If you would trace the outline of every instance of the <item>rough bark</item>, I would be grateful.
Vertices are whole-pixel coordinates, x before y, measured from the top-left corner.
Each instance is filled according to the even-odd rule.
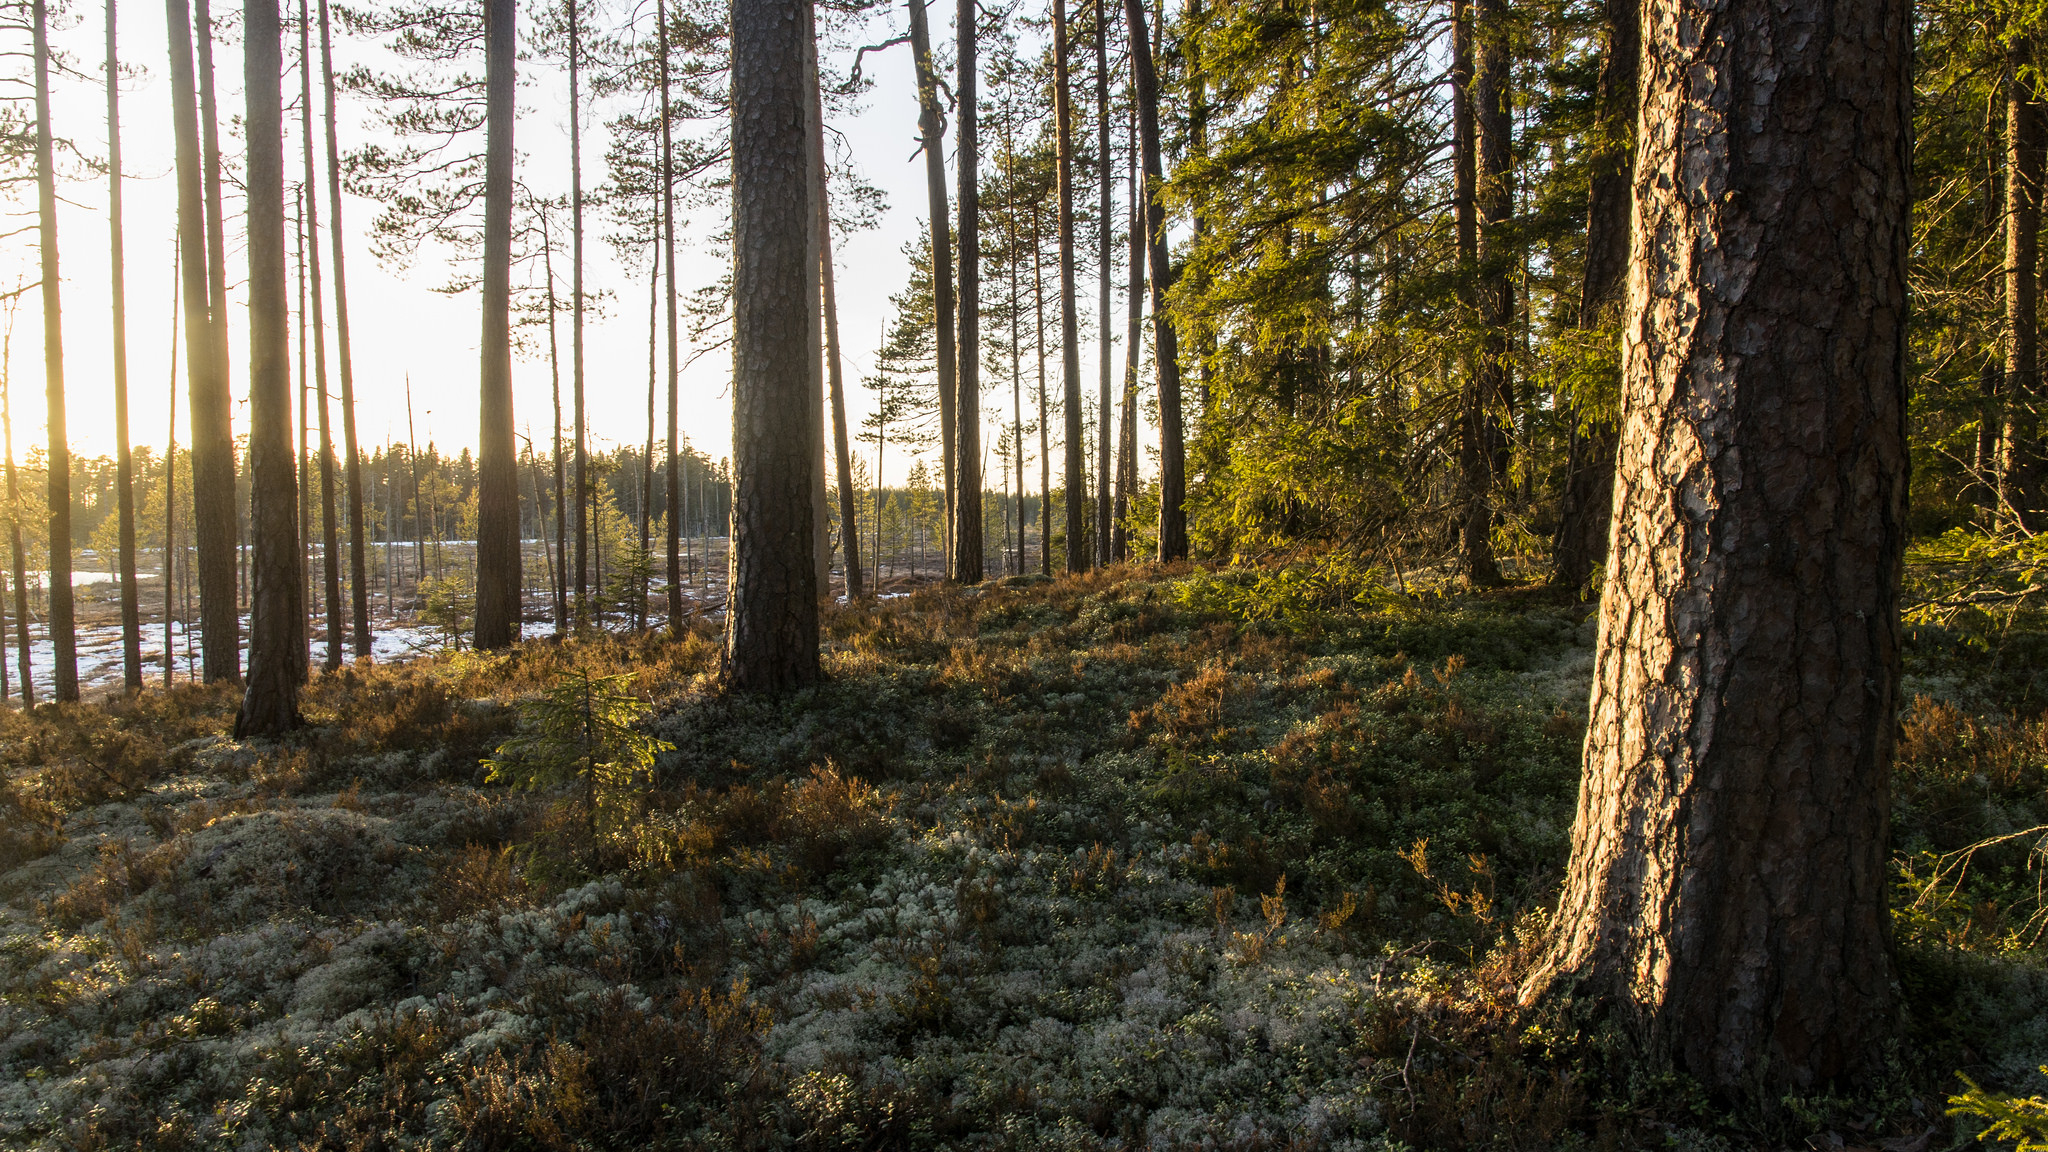
[[[958,378],[955,335],[955,305],[950,218],[944,163],[943,124],[924,0],[908,0],[913,53],[920,103],[921,149],[925,156],[935,312],[935,337],[944,500],[943,505],[947,519],[946,539],[950,542],[954,497],[955,412]]]
[[[49,573],[47,631],[53,647],[52,689],[57,702],[76,701],[79,697],[73,590],[71,580],[70,458],[67,438],[61,302],[56,223],[56,196],[50,102],[46,0],[35,0],[33,5],[34,95],[36,115],[36,167],[47,418],[48,569]]]
[[[813,486],[822,455],[812,452],[806,410],[813,393],[811,349],[817,346],[816,211],[805,172],[810,160],[809,107],[805,68],[809,0],[736,0],[731,9],[732,175],[734,246],[733,508],[724,678],[733,691],[785,691],[818,681],[818,592],[813,552]]]
[[[298,725],[299,667],[304,657],[304,585],[301,579],[294,452],[292,442],[285,227],[283,196],[284,147],[280,77],[282,65],[278,0],[247,0],[244,9],[244,69],[249,287],[253,593],[249,673],[243,701],[234,726],[236,739],[279,736]]]
[[[1907,489],[1905,350],[1911,25],[1905,0],[1863,3],[1655,0],[1645,8],[1643,97],[1626,336],[1614,557],[1604,591],[1584,769],[1572,854],[1549,959],[1527,988],[1533,995],[1559,978],[1607,1005],[1625,1033],[1725,1097],[1759,1103],[1879,1074],[1894,1007],[1887,938],[1887,825],[1899,655],[1898,595]]]
[[[1508,45],[1505,0],[1478,0],[1471,35],[1475,50],[1472,92],[1474,139],[1474,203],[1477,219],[1476,252],[1471,287],[1477,331],[1474,363],[1466,379],[1460,435],[1461,497],[1460,551],[1465,584],[1471,587],[1491,587],[1502,581],[1491,539],[1499,499],[1510,463],[1512,419],[1512,374],[1509,359],[1514,297],[1503,233],[1512,216],[1512,164]]]
[[[1626,276],[1640,32],[1640,0],[1605,0],[1606,39],[1597,85],[1584,272],[1578,328],[1595,331],[1613,320],[1620,305]],[[1567,413],[1573,427],[1567,449],[1566,474],[1554,549],[1552,583],[1576,590],[1587,586],[1594,567],[1606,561],[1611,522],[1616,429],[1613,419],[1596,417],[1574,404]]]
[[[1189,547],[1185,506],[1185,455],[1182,420],[1181,385],[1176,331],[1166,304],[1176,277],[1168,251],[1163,197],[1164,181],[1158,110],[1158,84],[1142,0],[1125,0],[1126,19],[1129,26],[1143,169],[1146,182],[1146,224],[1160,420],[1160,509],[1158,531],[1158,558],[1162,563],[1187,559]]]
[[[980,309],[978,76],[977,72],[978,0],[960,0],[957,11],[958,183],[958,250],[959,270],[957,392],[955,405],[954,512],[952,519],[952,577],[965,584],[979,583],[984,576],[980,411]]]
[[[185,0],[166,0],[178,205],[178,224],[187,366],[195,547],[194,568],[200,594],[202,677],[207,683],[234,682],[240,678],[240,624],[236,601],[236,543],[238,534],[230,398],[223,343],[214,323],[209,268],[212,260],[201,127],[197,103],[192,12]]]
[[[2032,530],[2035,526],[2033,466],[2035,431],[2032,408],[2040,389],[2038,346],[2038,242],[2044,158],[2042,114],[2035,85],[2024,66],[2031,63],[2030,44],[2016,46],[2007,76],[2006,285],[2005,379],[1996,476],[2000,524],[2012,530]]]
[[[479,650],[505,647],[520,638],[521,560],[518,529],[518,497],[511,372],[510,317],[511,214],[513,183],[517,5],[511,0],[488,0],[485,7],[487,82],[484,249],[483,253],[480,422],[478,458],[478,537],[476,549],[475,645]]]
[[[327,0],[319,0],[319,13],[327,175],[334,289],[336,351],[340,383],[340,402],[345,462],[343,469],[349,536],[350,587],[353,648],[358,659],[372,655],[373,639],[369,616],[367,562],[368,548],[361,473],[362,454],[357,440],[351,335],[349,321],[335,87],[332,58],[330,22]]]
[[[1069,69],[1069,38],[1065,7],[1067,0],[1052,0],[1054,23],[1054,80],[1058,201],[1058,248],[1063,396],[1065,423],[1065,536],[1066,570],[1075,573],[1089,570],[1093,550],[1086,531],[1087,489],[1078,334],[1074,204],[1073,113]]]
[[[116,487],[124,685],[130,693],[143,688],[138,590],[136,586],[136,554],[132,457],[129,434],[125,289],[125,264],[118,82],[119,62],[115,0],[107,0],[105,16],[107,101],[109,138],[108,165],[109,172],[110,286],[112,305],[112,346],[116,448]]]

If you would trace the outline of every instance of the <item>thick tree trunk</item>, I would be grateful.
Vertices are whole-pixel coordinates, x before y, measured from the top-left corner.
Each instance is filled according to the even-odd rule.
[[[1906,499],[1905,274],[1909,244],[1910,18],[1905,0],[1865,3],[1655,0],[1646,8],[1643,96],[1626,353],[1614,560],[1606,582],[1574,847],[1547,965],[1530,982],[1531,994],[1558,978],[1607,1003],[1622,1030],[1721,1095],[1755,1103],[1880,1075],[1894,1008],[1887,930],[1887,822],[1899,659],[1898,597]]]
[[[504,647],[520,638],[521,560],[518,529],[518,498],[511,377],[510,300],[511,215],[513,183],[517,5],[511,0],[486,0],[487,128],[482,306],[480,428],[478,458],[478,536],[476,548],[475,646],[480,650]]]
[[[342,667],[347,638],[347,623],[341,596],[339,534],[336,514],[335,459],[329,408],[322,276],[319,253],[318,186],[312,134],[311,25],[308,0],[300,0],[299,9],[302,89],[301,94],[303,159],[305,198],[305,232],[313,238],[305,260],[312,295],[310,317],[320,444],[319,457],[323,560],[323,585],[329,625],[324,668],[331,671]]]
[[[1058,255],[1060,290],[1063,396],[1065,420],[1065,534],[1066,570],[1072,574],[1089,570],[1093,552],[1086,526],[1087,510],[1087,482],[1080,373],[1075,244],[1073,115],[1069,65],[1069,40],[1065,6],[1068,0],[1052,0],[1054,23],[1054,80],[1058,198]]]
[[[907,0],[920,104],[921,149],[925,155],[935,311],[935,336],[944,498],[949,560],[955,485],[956,405],[958,374],[955,340],[955,305],[950,218],[944,166],[943,123],[924,0]]]
[[[1627,267],[1637,79],[1641,37],[1639,0],[1605,0],[1606,43],[1599,74],[1592,150],[1585,265],[1578,327],[1595,331],[1614,320],[1621,304]],[[1567,451],[1565,483],[1554,547],[1553,584],[1569,589],[1586,588],[1594,567],[1606,561],[1611,526],[1616,427],[1612,419],[1594,416],[1575,404],[1566,412],[1573,425]]]
[[[1167,244],[1163,190],[1164,181],[1158,110],[1158,86],[1142,0],[1124,0],[1129,27],[1146,192],[1147,243],[1150,255],[1149,273],[1160,408],[1160,500],[1158,558],[1162,563],[1187,559],[1189,552],[1185,498],[1185,453],[1183,437],[1181,385],[1176,331],[1167,307],[1167,297],[1175,281]]]
[[[2041,387],[2038,348],[2038,242],[2044,161],[2042,113],[2036,87],[2025,67],[2031,64],[2031,44],[2016,45],[2007,78],[2006,285],[2005,379],[1997,470],[1997,494],[2000,524],[2012,530],[2033,530],[2035,526],[2035,424],[2031,410]]]
[[[71,580],[70,458],[68,446],[56,221],[56,199],[49,80],[46,0],[33,0],[36,135],[36,164],[47,415],[48,603],[47,632],[53,646],[53,692],[57,702],[76,701],[79,697],[73,590]]]
[[[202,675],[208,684],[240,680],[240,624],[236,602],[237,516],[229,386],[224,357],[224,338],[216,330],[210,289],[212,250],[207,208],[205,159],[196,94],[192,13],[185,0],[168,0],[166,9],[175,149],[186,346],[195,542],[201,623]]]
[[[1510,462],[1512,418],[1512,374],[1509,362],[1514,296],[1502,235],[1512,216],[1512,165],[1507,16],[1504,0],[1478,0],[1472,37],[1476,50],[1472,97],[1475,130],[1474,202],[1477,216],[1476,257],[1472,290],[1478,327],[1476,361],[1467,379],[1460,443],[1462,494],[1461,552],[1464,582],[1471,587],[1493,587],[1502,581],[1491,538]]]
[[[782,691],[814,683],[819,677],[817,579],[813,551],[813,486],[823,458],[811,450],[812,349],[818,346],[817,215],[808,178],[811,147],[806,69],[809,0],[736,0],[731,9],[732,161],[734,275],[733,498],[725,668],[726,686],[734,691]]]
[[[278,0],[247,0],[244,11],[247,237],[249,276],[253,594],[249,678],[235,725],[235,738],[279,736],[298,725],[299,668],[304,658],[304,586],[301,577],[292,437],[283,180],[284,152],[280,79],[282,68]]]
[[[136,586],[135,523],[132,456],[129,437],[121,144],[118,91],[119,65],[115,0],[107,0],[105,18],[109,151],[109,205],[115,429],[117,453],[116,478],[124,685],[127,692],[141,691],[143,684],[138,590]]]
[[[349,532],[350,589],[354,654],[359,658],[372,656],[373,640],[368,608],[367,537],[361,470],[362,456],[357,438],[351,340],[347,296],[335,87],[332,60],[330,21],[327,0],[319,0],[319,12],[327,173],[334,286],[336,341],[341,394],[340,401],[345,461],[343,472]]]
[[[965,584],[978,584],[984,577],[980,412],[979,197],[978,173],[979,157],[977,48],[979,16],[978,0],[960,0],[957,11],[958,69],[957,73],[959,218],[958,385],[955,407],[954,498],[951,571],[954,579]]]
[[[1114,238],[1109,116],[1108,12],[1106,0],[1094,0],[1095,91],[1097,108],[1098,218],[1098,393],[1095,537],[1097,564],[1106,565],[1119,558],[1113,551],[1114,526],[1112,456],[1117,438],[1110,423],[1116,409],[1112,397],[1113,341],[1112,280]]]

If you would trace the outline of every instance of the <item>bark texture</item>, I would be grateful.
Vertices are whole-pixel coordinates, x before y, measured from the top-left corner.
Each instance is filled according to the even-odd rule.
[[[108,155],[112,317],[112,346],[117,457],[116,493],[118,518],[124,684],[126,691],[138,691],[143,687],[138,591],[136,585],[134,494],[128,411],[125,267],[118,83],[120,73],[117,36],[116,3],[108,0],[105,16],[109,150]],[[4,685],[0,685],[0,697],[4,697]]]
[[[235,737],[276,736],[296,727],[300,668],[304,658],[305,595],[297,518],[298,495],[291,427],[291,392],[283,181],[284,153],[280,75],[282,67],[278,0],[247,0],[244,11],[247,154],[247,249],[249,265],[250,368],[253,588],[249,677],[235,725]]]
[[[344,234],[341,204],[341,183],[330,23],[327,0],[319,0],[319,15],[327,177],[334,286],[335,329],[340,386],[341,421],[346,458],[343,470],[350,542],[349,555],[353,650],[358,658],[372,655],[373,641],[368,609],[367,538],[359,449],[356,430],[351,340],[347,300]]]
[[[1158,106],[1158,84],[1142,0],[1125,0],[1146,192],[1147,239],[1160,419],[1160,507],[1158,531],[1158,558],[1162,563],[1187,559],[1189,548],[1185,504],[1186,482],[1181,387],[1176,330],[1166,303],[1175,280],[1168,249],[1163,198],[1164,180]]]
[[[1112,280],[1114,236],[1112,196],[1113,167],[1110,152],[1109,65],[1107,52],[1108,16],[1106,0],[1095,0],[1093,37],[1097,123],[1098,229],[1097,273],[1098,283],[1098,393],[1095,534],[1098,564],[1107,565],[1119,557],[1113,549],[1112,455],[1117,439],[1110,426],[1115,408],[1112,398],[1113,331]]]
[[[959,285],[958,328],[954,513],[952,517],[952,576],[961,583],[976,584],[983,579],[983,543],[980,411],[980,323],[978,74],[977,69],[978,0],[960,0],[957,10],[958,64],[957,70],[959,219],[958,230]]]
[[[734,330],[733,516],[725,660],[725,685],[735,691],[784,691],[818,680],[818,581],[813,554],[813,486],[823,458],[811,449],[812,350],[818,346],[816,212],[810,189],[809,93],[806,75],[807,0],[735,0],[731,10],[733,142]]]
[[[310,317],[318,422],[323,584],[329,630],[323,666],[328,672],[340,668],[346,659],[347,621],[342,600],[335,484],[336,465],[330,414],[322,275],[319,251],[317,173],[314,159],[309,5],[306,0],[299,1],[301,77],[302,151],[304,174],[304,233],[312,238],[302,262],[312,290]],[[301,356],[307,351],[302,340]]]
[[[56,198],[50,97],[46,2],[35,0],[32,9],[34,52],[35,143],[48,440],[47,472],[49,569],[47,633],[53,644],[52,689],[58,702],[79,700],[71,550],[70,477],[57,238]]]
[[[2008,529],[2035,528],[2034,444],[2036,429],[2031,413],[2040,385],[2038,318],[2040,209],[2044,162],[2042,113],[2034,83],[2024,68],[2031,63],[2031,48],[2025,42],[2015,48],[2007,76],[2006,287],[2005,377],[1996,477],[1999,520]]]
[[[1758,1101],[1876,1074],[1895,1008],[1888,960],[1885,856],[1899,648],[1898,595],[1907,480],[1905,358],[1910,31],[1905,1],[1655,0],[1645,8],[1645,48],[1612,573],[1606,583],[1574,848],[1550,956],[1528,991],[1561,976],[1611,1005],[1625,1030],[1721,1095]]]
[[[1075,245],[1073,117],[1069,62],[1069,39],[1064,0],[1052,0],[1054,23],[1054,79],[1058,200],[1058,246],[1062,371],[1065,435],[1065,551],[1067,572],[1085,572],[1091,567],[1092,547],[1086,528],[1087,508],[1087,482],[1080,374]]]
[[[947,542],[951,539],[955,474],[955,412],[958,376],[955,341],[955,302],[950,215],[944,163],[944,129],[924,0],[908,0],[913,54],[919,92],[921,145],[925,157],[935,312],[935,341],[940,413],[940,433]],[[945,551],[950,564],[950,545]]]
[[[1465,384],[1459,452],[1463,503],[1460,550],[1467,586],[1486,587],[1501,583],[1501,575],[1490,537],[1497,517],[1496,502],[1510,465],[1513,395],[1509,358],[1514,299],[1503,235],[1512,218],[1512,154],[1507,16],[1504,0],[1477,0],[1471,39],[1476,48],[1472,87],[1474,137],[1473,200],[1477,227],[1472,286],[1473,317],[1478,329],[1475,358]]]
[[[481,290],[482,311],[475,641],[478,650],[504,647],[519,639],[521,612],[521,566],[509,316],[513,174],[517,5],[511,0],[486,0],[487,82],[484,251]]]

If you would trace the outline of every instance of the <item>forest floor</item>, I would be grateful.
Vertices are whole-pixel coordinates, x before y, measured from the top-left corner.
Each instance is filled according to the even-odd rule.
[[[25,1148],[1618,1148],[1954,1148],[1975,1133],[1942,1115],[1958,1071],[2007,1092],[2048,1088],[2048,993],[2029,840],[1968,846],[2048,822],[2048,637],[1913,630],[1895,801],[1898,965],[1911,1010],[1892,1085],[1866,1099],[1785,1099],[1770,1118],[1724,1114],[1679,1078],[1631,1067],[1611,1039],[1556,1009],[1532,1018],[1513,1003],[1567,855],[1593,635],[1588,606],[1546,591],[1409,598],[1292,569],[1129,571],[920,593],[826,614],[828,683],[785,699],[724,698],[710,690],[718,643],[709,623],[679,639],[603,636],[321,674],[306,692],[306,732],[280,745],[230,742],[233,695],[196,686],[0,720],[0,1145]],[[669,743],[651,774],[550,790],[493,784],[482,761],[533,720],[536,696],[576,674],[609,675],[648,706],[645,730]]]

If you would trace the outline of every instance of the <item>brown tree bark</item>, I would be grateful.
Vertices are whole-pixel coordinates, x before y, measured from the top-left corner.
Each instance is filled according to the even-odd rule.
[[[955,404],[954,511],[952,518],[952,577],[965,584],[980,583],[984,574],[980,410],[980,356],[979,147],[977,50],[979,15],[978,0],[960,0],[957,8],[958,218],[959,297],[958,306],[957,395]]]
[[[478,536],[476,548],[475,646],[480,650],[506,647],[519,638],[521,617],[521,560],[518,527],[518,496],[511,371],[510,316],[511,215],[513,184],[517,5],[511,0],[486,0],[487,127],[482,305],[480,425],[478,458]]]
[[[116,480],[124,685],[127,692],[141,691],[143,684],[138,590],[136,586],[135,529],[132,456],[129,437],[125,289],[125,259],[118,81],[119,59],[115,0],[107,0],[105,19],[109,150],[108,154],[114,404],[117,455]]]
[[[327,0],[319,0],[319,12],[328,190],[333,271],[337,362],[339,371],[341,420],[345,458],[343,472],[349,533],[350,589],[354,654],[360,658],[372,655],[373,639],[368,609],[367,538],[361,471],[362,457],[356,431],[351,334],[348,314],[335,86],[332,59],[330,21]]]
[[[822,132],[812,134],[816,144],[812,161],[819,189],[817,229],[819,239],[825,367],[834,431],[834,448],[846,596],[849,602],[861,599],[865,593],[860,554],[860,539],[857,527],[857,495],[854,490],[837,311],[834,261],[832,245],[830,202]],[[818,83],[811,85],[811,115],[822,124],[822,98]]]
[[[1880,1075],[1884,1041],[1894,1022],[1886,908],[1889,786],[1899,669],[1898,596],[1907,488],[1906,267],[1909,246],[1910,22],[1905,0],[1863,3],[1655,0],[1645,9],[1642,108],[1626,355],[1614,557],[1601,602],[1601,628],[1573,851],[1548,959],[1526,991],[1560,981],[1605,1004],[1623,1032],[1724,1097],[1768,1107],[1783,1094]]]
[[[1130,168],[1131,214],[1130,220],[1127,319],[1127,353],[1119,428],[1111,559],[1120,563],[1129,559],[1127,516],[1137,486],[1136,407],[1141,356],[1145,250],[1145,227],[1138,192],[1138,168],[1136,162],[1135,119],[1130,128],[1132,162]]]
[[[1499,499],[1510,463],[1513,395],[1509,354],[1514,298],[1503,234],[1512,217],[1512,164],[1508,45],[1505,0],[1477,0],[1471,37],[1476,50],[1471,99],[1475,134],[1473,197],[1478,222],[1472,288],[1478,332],[1475,362],[1466,379],[1460,439],[1460,464],[1463,505],[1460,529],[1463,579],[1467,587],[1492,587],[1502,581],[1491,538]]]
[[[1162,563],[1187,559],[1189,550],[1185,504],[1185,463],[1180,372],[1176,331],[1166,303],[1175,278],[1167,245],[1164,202],[1164,181],[1158,110],[1158,84],[1142,0],[1125,0],[1138,110],[1142,161],[1146,184],[1146,226],[1150,263],[1149,273],[1160,412],[1160,504],[1158,558]]]
[[[667,595],[666,602],[668,624],[672,633],[680,637],[684,624],[680,539],[681,493],[678,450],[679,392],[679,337],[677,313],[671,83],[666,3],[658,3],[662,132],[661,166],[666,299],[665,314],[667,349],[666,393],[667,407],[665,488],[668,510],[665,538]]]
[[[216,329],[211,289],[215,229],[209,229],[205,157],[216,152],[203,147],[194,59],[193,18],[186,0],[166,0],[167,25],[178,196],[178,211],[185,325],[195,540],[194,568],[199,588],[203,680],[209,683],[234,682],[240,679],[240,624],[236,600],[238,522],[230,397],[223,335]]]
[[[817,214],[806,173],[811,155],[806,65],[809,0],[749,0],[731,5],[732,168],[734,273],[733,504],[724,679],[732,691],[785,691],[818,681],[818,593],[813,551],[813,486],[822,455],[813,451],[808,413],[813,392],[811,349],[818,347]]]
[[[2031,63],[2031,45],[2024,42],[2014,48],[2007,75],[2006,288],[2005,376],[1996,475],[2000,524],[2010,530],[2032,530],[2035,526],[2035,428],[2031,408],[2039,393],[2038,314],[2039,282],[2038,249],[2044,157],[2043,124],[2038,92],[2025,66]]]
[[[306,268],[311,290],[310,318],[314,384],[317,392],[318,429],[320,438],[319,475],[322,524],[323,586],[329,626],[324,667],[328,672],[342,667],[347,640],[347,622],[341,595],[339,538],[335,486],[336,464],[329,409],[322,274],[320,265],[317,180],[312,129],[311,26],[308,0],[299,0],[301,75],[302,144],[305,196],[305,232],[315,241],[307,247]]]
[[[5,334],[0,339],[0,434],[4,434],[4,442],[13,582],[19,690],[24,708],[33,707],[35,698],[29,616],[25,543],[20,522],[21,499],[12,437],[10,364],[14,303],[9,301]]]
[[[1117,518],[1112,507],[1113,492],[1112,457],[1117,437],[1111,426],[1115,405],[1112,398],[1113,340],[1112,274],[1114,238],[1110,147],[1107,37],[1108,13],[1106,0],[1094,0],[1094,37],[1098,183],[1098,393],[1095,540],[1097,564],[1106,565],[1117,559],[1113,550],[1113,523]]]
[[[1039,206],[1033,204],[1031,218],[1031,239],[1033,259],[1033,293],[1034,297],[1037,419],[1040,447],[1041,479],[1040,496],[1040,575],[1050,576],[1052,572],[1051,536],[1052,532],[1052,508],[1050,488],[1049,414],[1046,374],[1043,241]]]
[[[35,141],[47,418],[48,574],[49,580],[47,630],[53,646],[52,692],[59,703],[79,699],[73,589],[71,581],[70,457],[67,437],[60,284],[56,224],[56,197],[49,86],[49,54],[46,0],[35,0],[32,6],[36,134]]]
[[[947,520],[947,556],[950,564],[955,475],[956,409],[958,374],[955,339],[956,326],[951,227],[944,163],[943,123],[924,0],[907,0],[920,105],[921,147],[926,160],[928,219],[930,224],[935,318],[935,338],[945,516]]]
[[[1585,260],[1578,328],[1595,331],[1613,320],[1621,304],[1627,266],[1637,78],[1641,41],[1639,0],[1605,0],[1606,38],[1596,93]],[[1617,430],[1612,420],[1597,418],[1574,404],[1567,413],[1573,427],[1567,448],[1566,475],[1554,548],[1552,584],[1579,590],[1588,584],[1594,567],[1606,561],[1611,526],[1613,478]]]
[[[580,86],[582,59],[580,0],[565,0],[568,9],[569,55],[572,233],[572,378],[575,455],[574,485],[575,585],[574,615],[577,622],[586,621],[589,614],[589,505],[590,499],[585,381],[584,198],[581,178],[580,147]]]
[[[1080,374],[1075,245],[1073,116],[1069,62],[1069,37],[1065,7],[1067,0],[1051,0],[1054,23],[1054,81],[1058,199],[1058,256],[1060,288],[1062,373],[1065,426],[1064,466],[1066,570],[1071,573],[1085,572],[1091,567],[1092,545],[1087,532],[1087,482]]]
[[[249,677],[234,728],[236,739],[279,736],[298,725],[299,668],[304,658],[305,609],[297,518],[298,492],[292,441],[283,170],[284,148],[280,75],[282,70],[278,0],[246,0],[244,11],[244,69],[249,287],[253,591]]]

